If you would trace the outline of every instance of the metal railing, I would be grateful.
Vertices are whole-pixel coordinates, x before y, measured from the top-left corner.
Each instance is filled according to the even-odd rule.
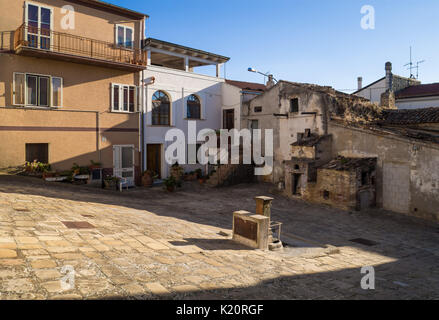
[[[99,40],[74,35],[30,26],[23,24],[14,33],[14,49],[16,50],[23,47],[42,50],[55,53],[73,55],[86,58],[90,58],[104,60],[112,62],[146,66],[146,53],[139,49],[134,49],[118,46],[116,44]]]

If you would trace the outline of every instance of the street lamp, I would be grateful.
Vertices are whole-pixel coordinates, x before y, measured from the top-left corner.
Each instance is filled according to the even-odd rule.
[[[273,81],[278,82],[278,80],[276,80],[272,74],[267,73],[263,73],[259,71],[254,68],[249,67],[248,70],[249,72],[256,73],[263,75],[264,77],[268,77],[269,81],[271,80],[275,80]]]

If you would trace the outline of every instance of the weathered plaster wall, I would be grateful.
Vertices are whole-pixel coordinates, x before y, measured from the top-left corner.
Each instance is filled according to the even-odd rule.
[[[264,180],[276,183],[285,179],[284,166],[283,161],[291,159],[292,155],[290,146],[297,140],[297,133],[305,132],[305,129],[311,129],[311,133],[321,134],[325,134],[325,127],[323,121],[322,109],[325,104],[324,98],[322,94],[317,92],[313,92],[297,86],[288,85],[284,83],[280,84],[272,88],[263,95],[255,98],[248,103],[244,105],[242,127],[248,127],[249,120],[259,120],[259,129],[273,129],[273,133],[274,141],[273,145],[274,155],[274,164],[273,173]],[[299,98],[299,112],[295,113],[290,113],[290,99]],[[254,106],[262,106],[262,112],[254,112]],[[304,112],[315,112],[315,114],[301,114]],[[265,141],[263,138],[263,146]]]
[[[439,145],[418,141],[389,134],[385,134],[369,130],[349,127],[331,121],[329,125],[329,133],[333,135],[333,156],[342,155],[348,157],[363,156],[378,157],[376,183],[377,195],[376,199],[377,205],[386,209],[431,220],[439,221]]]

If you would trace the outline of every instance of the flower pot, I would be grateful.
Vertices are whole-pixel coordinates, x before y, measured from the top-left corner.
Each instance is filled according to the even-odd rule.
[[[206,181],[206,179],[202,178],[198,179],[198,180],[201,185],[205,183]]]
[[[167,186],[166,188],[168,192],[174,192],[175,190],[175,186]]]
[[[173,176],[174,177],[176,181],[181,181],[184,172],[183,168],[179,167],[171,167],[171,176]]]
[[[42,176],[43,178],[43,179],[55,177],[55,174],[57,173],[53,172],[43,172]]]
[[[148,174],[144,174],[142,177],[142,185],[146,187],[151,187],[153,184],[154,179]]]
[[[117,189],[117,182],[113,180],[104,180],[104,185],[105,189]]]

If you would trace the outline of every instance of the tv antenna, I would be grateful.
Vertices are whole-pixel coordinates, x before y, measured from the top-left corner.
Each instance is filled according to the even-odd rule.
[[[410,78],[413,79],[418,79],[419,77],[419,65],[425,62],[425,60],[418,61],[415,63],[413,62],[412,57],[412,48],[410,45],[410,62],[404,65],[404,66],[408,66],[407,70],[410,70]],[[416,77],[414,76],[413,71],[415,68],[416,70]]]

